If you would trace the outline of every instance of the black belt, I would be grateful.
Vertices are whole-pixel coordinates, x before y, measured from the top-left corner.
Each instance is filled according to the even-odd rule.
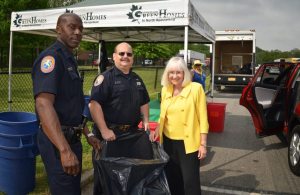
[[[109,123],[108,128],[114,130],[118,130],[124,132],[132,130],[136,130],[138,129],[137,125],[124,125],[114,124],[110,124]]]

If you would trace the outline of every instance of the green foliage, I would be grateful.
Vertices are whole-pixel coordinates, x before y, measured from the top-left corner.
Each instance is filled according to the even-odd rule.
[[[4,0],[0,1],[0,34],[1,38],[0,47],[8,47],[9,43],[9,36],[11,20],[11,13],[14,11],[21,11],[38,9],[47,8],[48,0],[41,0],[37,1],[29,0]],[[27,40],[27,42],[22,42],[22,45],[27,45],[27,43],[31,43],[32,40]],[[19,40],[14,42],[19,44]],[[19,35],[16,35],[16,40],[18,36]]]
[[[257,47],[256,50],[256,64],[260,64],[268,62],[272,62],[276,59],[283,58],[300,57],[300,49],[294,49],[290,51],[285,51],[275,50],[267,51],[260,49],[262,48]]]
[[[98,45],[100,44],[96,43],[86,42],[81,42],[80,45],[80,51],[96,51],[98,55]],[[112,54],[117,43],[112,43],[106,42],[105,44],[108,56],[112,56]]]
[[[146,43],[138,43],[133,45],[135,55],[140,57],[149,58],[153,58],[166,57],[170,55],[171,51],[168,45],[164,44]]]
[[[203,53],[204,53],[208,58],[210,54],[209,47],[209,46],[202,44],[198,44],[198,43],[196,44],[189,44],[189,49],[192,50],[197,51]]]
[[[48,3],[49,7],[53,8],[58,7],[67,6],[83,1],[81,0],[48,0]]]
[[[0,46],[1,50],[0,57],[0,68],[8,67],[8,55],[10,36],[11,13],[13,12],[39,9],[43,9],[48,7],[48,0],[41,0],[37,1],[29,0],[2,0],[0,3],[0,35],[1,39]],[[31,66],[33,60],[37,54],[38,48],[44,49],[53,39],[48,37],[42,36],[33,35],[15,32],[13,37],[14,53],[13,57],[14,67],[21,66]],[[32,48],[37,48],[37,51],[32,51]]]
[[[171,56],[175,56],[179,51],[183,49],[183,44],[181,43],[137,43],[133,45],[135,55],[139,57],[150,58],[170,58]],[[191,44],[188,46],[190,50],[192,50],[204,53],[208,56],[209,54],[209,47],[205,45],[201,44]]]

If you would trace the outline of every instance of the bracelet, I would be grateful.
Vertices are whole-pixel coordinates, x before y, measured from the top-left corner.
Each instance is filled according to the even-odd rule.
[[[207,146],[208,145],[200,144],[200,146],[202,146],[206,148]]]
[[[87,136],[88,138],[93,136],[95,135],[91,132],[87,134]]]

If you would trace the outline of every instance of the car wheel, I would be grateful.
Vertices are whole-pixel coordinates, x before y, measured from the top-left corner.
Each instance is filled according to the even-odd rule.
[[[300,176],[300,125],[296,125],[292,131],[289,142],[288,155],[288,159],[289,165],[291,170],[295,175]]]

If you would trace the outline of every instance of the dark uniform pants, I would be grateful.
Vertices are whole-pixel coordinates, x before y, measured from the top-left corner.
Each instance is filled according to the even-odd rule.
[[[80,181],[81,183],[81,172],[77,176],[73,176],[69,175],[64,172],[62,167],[61,162],[58,151],[48,138],[43,132],[42,130],[39,130],[37,137],[37,142],[40,153],[46,169],[49,185],[50,191],[52,195],[81,195]],[[80,162],[80,167],[82,164],[82,146],[81,142],[78,142],[69,146],[75,154]]]
[[[166,166],[166,174],[170,189],[172,195],[199,195],[201,194],[199,166],[200,162],[197,156],[198,152],[187,154],[185,152],[185,148],[183,140],[172,140],[164,136],[163,139],[163,146],[165,151],[169,155],[170,159]]]

